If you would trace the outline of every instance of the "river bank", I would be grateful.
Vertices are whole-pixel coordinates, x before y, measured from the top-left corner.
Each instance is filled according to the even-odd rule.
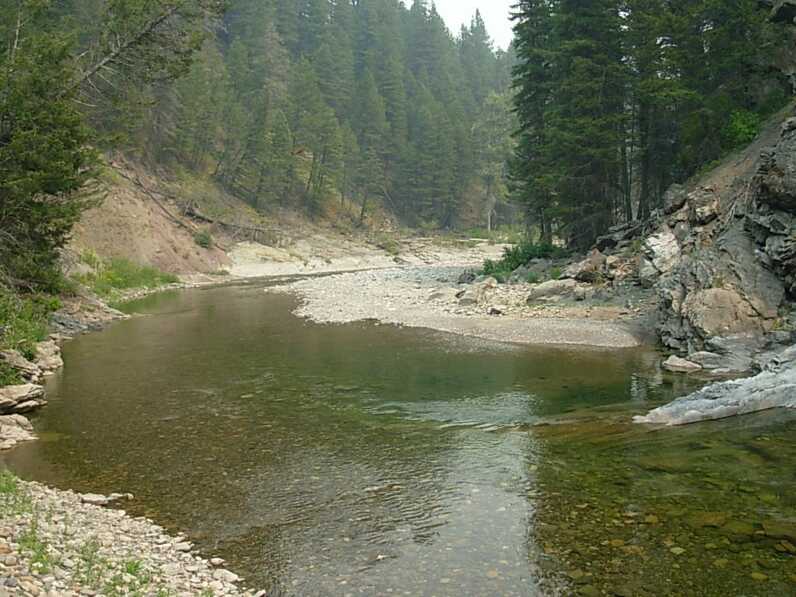
[[[558,300],[545,303],[528,303],[528,297],[536,285],[524,283],[499,285],[489,278],[474,286],[457,283],[465,268],[478,264],[465,262],[457,265],[409,266],[373,271],[347,273],[295,281],[268,290],[294,293],[303,301],[295,314],[318,323],[347,323],[355,321],[371,320],[393,325],[424,328],[495,341],[534,345],[557,345],[614,349],[638,347],[647,339],[645,316],[648,312],[647,297],[640,296],[637,303],[608,303],[598,300]]]
[[[73,492],[50,489],[37,483],[23,482],[4,472],[0,477],[0,594],[70,596],[75,595],[252,595],[256,593],[238,588],[239,577],[223,568],[221,559],[206,560],[192,553],[192,546],[181,537],[170,536],[160,527],[147,520],[128,516],[121,510],[101,507],[108,500],[102,496],[80,495]]]

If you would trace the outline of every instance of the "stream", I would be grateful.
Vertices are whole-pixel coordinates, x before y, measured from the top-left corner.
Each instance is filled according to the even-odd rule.
[[[336,326],[318,325],[293,317],[294,297],[265,293],[262,282],[155,295],[126,307],[140,316],[64,344],[65,369],[49,380],[50,405],[33,418],[42,440],[16,448],[2,460],[22,477],[82,492],[135,494],[135,499],[122,506],[194,541],[205,556],[219,555],[252,586],[274,595],[662,595],[796,595],[796,415],[776,412],[679,429],[653,429],[629,424],[629,418],[698,388],[698,382],[659,370],[660,355],[652,350],[610,351],[521,347],[369,322]]]

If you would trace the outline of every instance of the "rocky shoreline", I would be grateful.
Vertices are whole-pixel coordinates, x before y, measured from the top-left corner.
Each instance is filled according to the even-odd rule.
[[[107,503],[108,499],[101,496],[82,496],[73,492],[50,489],[39,484],[19,481],[8,473],[1,473],[0,481],[0,595],[59,596],[97,595],[264,596],[264,592],[249,591],[239,588],[240,578],[223,567],[223,560],[216,558],[208,560],[192,554],[192,546],[181,537],[171,537],[160,527],[147,520],[128,516],[124,511],[94,505]]]
[[[461,280],[465,264],[416,267],[412,266],[374,271],[357,272],[300,280],[266,290],[296,294],[302,301],[295,314],[318,323],[342,323],[371,320],[386,324],[429,329],[494,341],[521,344],[570,346],[619,349],[637,347],[645,342],[645,315],[650,311],[643,294],[635,301],[616,303],[597,297],[580,297],[576,295],[577,284],[542,298],[547,300],[528,300],[538,286],[526,283],[500,284],[488,277],[472,284]]]

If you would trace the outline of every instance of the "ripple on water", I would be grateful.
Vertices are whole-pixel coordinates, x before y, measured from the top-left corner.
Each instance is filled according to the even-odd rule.
[[[185,533],[209,554],[219,554],[253,583],[276,595],[380,595],[397,592],[419,595],[535,595],[545,548],[565,551],[595,546],[601,554],[614,553],[600,544],[614,539],[612,518],[570,522],[568,518],[586,496],[591,502],[627,500],[607,511],[620,512],[658,496],[691,499],[692,484],[705,477],[729,490],[722,510],[742,512],[748,506],[742,486],[768,496],[748,512],[776,511],[792,497],[792,479],[758,492],[758,475],[768,476],[794,462],[791,453],[754,440],[732,471],[754,470],[754,481],[744,484],[727,475],[727,438],[710,439],[705,449],[686,447],[664,459],[654,434],[638,437],[621,423],[633,413],[688,390],[681,378],[660,374],[655,357],[643,352],[568,351],[487,345],[427,332],[372,325],[317,326],[292,317],[292,298],[233,287],[150,298],[141,303],[151,316],[123,322],[102,333],[82,337],[65,346],[66,370],[51,380],[51,405],[36,418],[39,430],[61,440],[26,445],[6,457],[11,466],[25,476],[87,492],[136,494],[131,510]],[[535,425],[570,412],[565,422],[538,429]],[[701,453],[714,454],[681,469],[682,460]],[[634,539],[643,546],[657,537],[648,530]],[[600,573],[610,582],[611,558]],[[659,520],[669,520],[672,512],[660,511]]]

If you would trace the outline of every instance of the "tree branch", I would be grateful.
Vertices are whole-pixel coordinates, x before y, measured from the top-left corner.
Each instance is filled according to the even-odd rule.
[[[125,41],[115,47],[88,69],[81,73],[79,77],[66,89],[66,93],[72,93],[84,83],[92,78],[102,69],[115,61],[126,52],[138,44],[146,37],[152,33],[166,21],[177,13],[185,2],[179,2],[145,23],[138,31]]]

